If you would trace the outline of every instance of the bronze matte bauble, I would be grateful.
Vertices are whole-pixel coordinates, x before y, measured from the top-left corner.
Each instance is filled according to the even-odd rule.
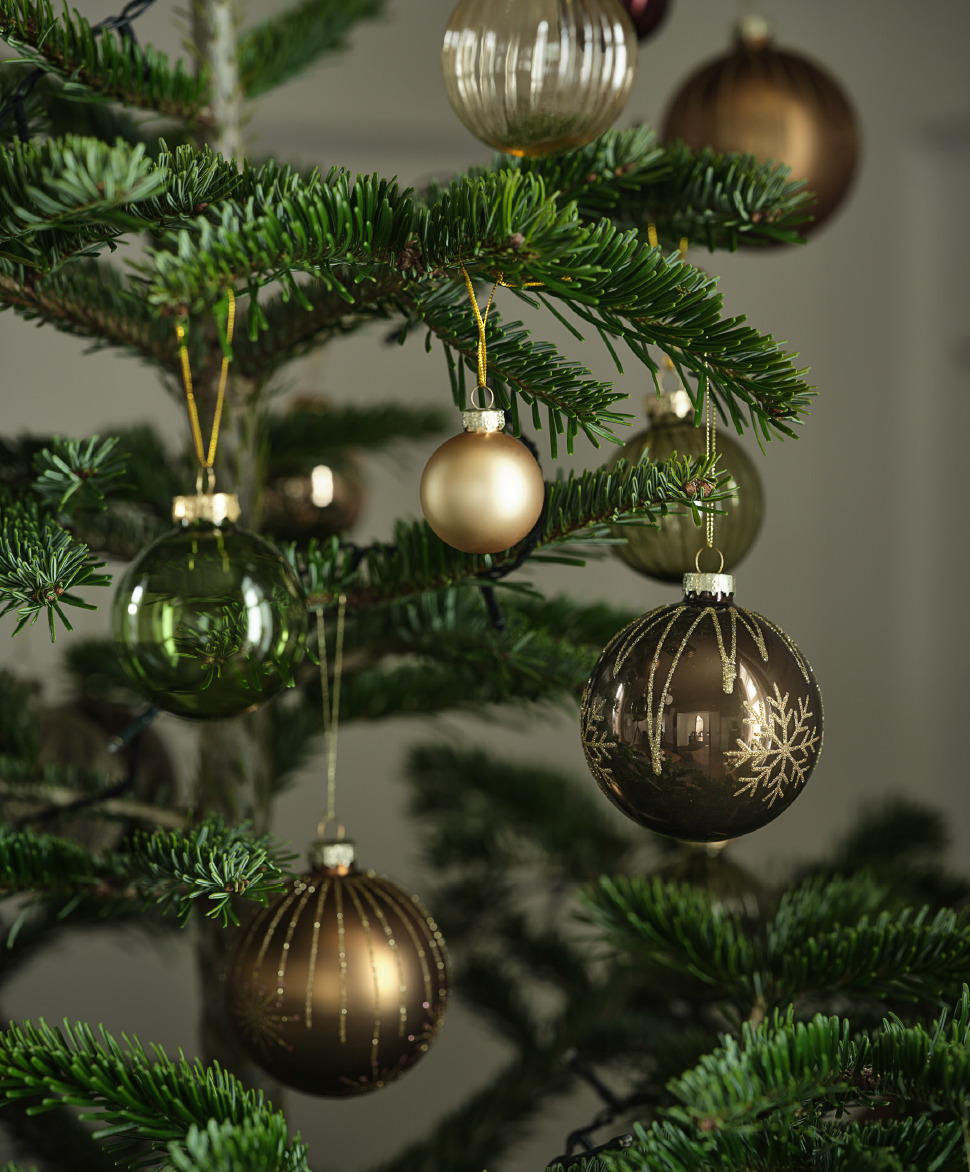
[[[724,559],[723,569],[730,571],[745,556],[757,537],[763,518],[764,495],[760,474],[746,451],[729,436],[717,435],[718,475],[730,475],[731,496],[716,502],[715,543]],[[695,567],[695,557],[705,542],[703,529],[698,527],[689,511],[668,514],[655,525],[619,525],[612,527],[612,535],[625,539],[625,544],[612,547],[616,555],[634,570],[658,581],[678,582]],[[682,457],[702,457],[705,453],[705,429],[693,426],[693,406],[686,391],[681,389],[650,398],[647,406],[652,425],[629,440],[608,463],[611,469],[620,458],[634,466],[645,456],[657,463],[665,461],[675,453]]]
[[[545,486],[541,470],[532,454],[522,443],[500,431],[466,431],[441,444],[430,458],[422,476],[420,494],[422,509],[431,529],[446,543],[464,552],[482,554],[499,552],[514,545],[528,534],[540,516],[544,504]]]
[[[783,812],[797,798],[817,763],[822,743],[822,701],[812,670],[794,643],[775,623],[733,604],[734,579],[726,574],[685,574],[683,601],[648,612],[617,634],[605,648],[587,684],[582,703],[582,739],[588,765],[603,792],[626,816],[658,833],[685,841],[712,842],[733,838],[760,828]]]
[[[721,153],[739,152],[753,155],[758,161],[782,163],[790,167],[792,180],[805,180],[807,190],[815,193],[818,202],[809,209],[814,219],[801,232],[816,228],[832,214],[845,197],[855,173],[859,150],[858,124],[846,93],[828,72],[804,56],[775,48],[763,20],[752,18],[741,22],[732,51],[705,64],[692,74],[675,95],[662,121],[661,140],[669,145],[681,139],[694,149],[710,147]]]
[[[253,1060],[283,1085],[314,1095],[340,1097],[377,1090],[398,1078],[421,1058],[433,1042],[444,1015],[449,985],[449,967],[443,939],[432,918],[416,896],[372,871],[357,871],[350,843],[323,844],[320,866],[288,886],[284,893],[243,926],[230,956],[225,977],[226,1006],[241,1044]]]
[[[449,102],[467,129],[487,145],[515,156],[536,156],[579,147],[606,131],[626,105],[633,84],[637,59],[637,39],[629,17],[618,0],[460,0],[450,16],[442,48],[442,69]]]
[[[264,492],[262,531],[274,541],[295,541],[303,545],[313,538],[322,539],[346,532],[356,523],[364,504],[364,481],[358,462],[351,456],[345,456],[342,467],[325,464],[317,464],[309,472],[282,476],[268,481]]]

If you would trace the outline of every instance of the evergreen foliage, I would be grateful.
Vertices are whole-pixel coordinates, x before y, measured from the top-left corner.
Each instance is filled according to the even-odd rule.
[[[763,441],[796,435],[814,393],[781,344],[724,310],[714,280],[684,257],[683,244],[718,249],[798,241],[811,198],[781,167],[659,143],[647,126],[611,132],[577,151],[534,160],[502,158],[414,192],[383,176],[224,159],[204,145],[214,133],[212,62],[172,59],[132,37],[128,17],[95,24],[46,0],[0,0],[0,35],[21,57],[0,64],[0,308],[147,363],[181,396],[180,325],[199,400],[210,416],[223,357],[231,358],[229,464],[251,489],[255,525],[266,481],[450,429],[451,412],[403,403],[275,406],[270,397],[287,362],[377,321],[401,345],[416,333],[430,353],[441,349],[454,405],[464,408],[479,380],[479,331],[466,297],[465,271],[483,292],[504,285],[485,327],[490,386],[513,434],[545,430],[548,455],[613,441],[629,417],[617,388],[532,331],[547,313],[575,339],[592,332],[614,364],[658,374],[664,357],[683,378],[699,424],[708,395],[722,421]],[[430,901],[450,943],[460,994],[509,1048],[502,1068],[379,1172],[479,1172],[495,1163],[546,1107],[585,1079],[605,1102],[600,1116],[568,1137],[562,1166],[597,1172],[909,1172],[965,1168],[970,1130],[969,886],[939,863],[946,830],[939,816],[898,803],[861,820],[830,855],[768,892],[725,859],[710,861],[709,884],[676,876],[684,851],[619,822],[593,789],[551,767],[438,744],[414,749],[407,768],[413,811],[438,888]],[[348,630],[340,716],[347,722],[515,704],[532,718],[550,701],[572,710],[600,648],[631,616],[610,607],[541,596],[524,575],[530,563],[582,564],[619,540],[615,530],[689,509],[698,525],[728,492],[714,459],[674,459],[548,476],[545,508],[531,535],[509,551],[469,556],[442,543],[424,522],[398,519],[390,542],[358,547],[341,536],[311,538],[285,551],[306,584],[309,608],[330,614],[345,595]],[[0,828],[0,894],[15,898],[1,921],[0,985],[54,944],[63,925],[157,931],[195,921],[201,938],[282,889],[294,858],[270,837],[207,810],[251,783],[256,826],[268,825],[272,801],[318,743],[322,685],[318,661],[298,670],[295,692],[238,725],[200,733],[202,763],[189,796],[143,801],[88,761],[46,761],[35,717],[37,685],[0,674],[0,791],[12,823]],[[147,1167],[172,1172],[309,1172],[308,1153],[283,1116],[217,1063],[177,1058],[80,1023],[54,1029],[42,1021],[0,1028],[0,1115],[25,1157],[71,1172]],[[191,486],[196,470],[146,426],[102,437],[8,437],[0,441],[0,602],[18,631],[46,613],[51,640],[68,607],[94,608],[78,591],[110,583],[101,556],[130,557],[166,527],[170,496]],[[280,85],[344,44],[355,24],[381,14],[382,0],[304,0],[237,34],[238,93],[248,101]],[[70,646],[67,666],[78,689],[132,702],[113,648],[95,640]],[[71,828],[94,816],[115,832],[110,849],[89,849]],[[125,272],[108,254],[129,243],[144,247]],[[231,293],[240,315],[231,346],[225,332]],[[151,709],[118,739],[137,742]],[[57,815],[56,836],[31,829]]]

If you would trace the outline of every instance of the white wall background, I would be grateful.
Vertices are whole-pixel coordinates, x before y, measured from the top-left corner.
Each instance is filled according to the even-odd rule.
[[[759,255],[698,257],[721,275],[726,307],[798,350],[820,394],[800,441],[774,442],[761,462],[768,498],[766,526],[739,576],[738,600],[780,622],[813,661],[826,700],[826,749],[810,786],[783,818],[733,847],[735,858],[770,872],[821,849],[865,805],[902,791],[948,811],[956,865],[965,867],[970,827],[963,743],[968,622],[959,594],[968,569],[965,510],[970,360],[970,254],[964,207],[970,176],[970,9],[958,0],[929,0],[917,9],[902,0],[766,0],[760,10],[775,24],[780,44],[814,56],[840,78],[856,104],[865,140],[860,176],[844,210],[808,247]],[[386,18],[356,31],[352,51],[272,95],[255,113],[249,132],[253,153],[398,176],[408,185],[487,158],[448,110],[437,65],[440,36],[453,0],[390,0]],[[69,943],[12,984],[3,1010],[16,1017],[80,1018],[195,1053],[193,977],[187,941],[134,945],[107,934],[81,948]],[[80,436],[118,421],[157,420],[174,442],[184,439],[183,417],[149,373],[131,359],[103,354],[80,359],[83,344],[7,315],[0,319],[0,371],[4,434],[51,430]],[[368,728],[348,728],[341,738],[342,809],[367,863],[422,889],[398,771],[407,745],[430,736],[476,737],[526,758],[553,760],[581,775],[584,769],[575,722],[551,711],[484,726],[447,718],[382,723],[380,739]],[[432,1054],[400,1083],[368,1099],[335,1104],[294,1096],[289,1114],[311,1144],[318,1168],[362,1169],[393,1152],[485,1079],[503,1052],[456,1008]],[[442,363],[416,341],[404,349],[383,347],[380,328],[335,346],[287,373],[293,390],[323,391],[335,400],[450,402]],[[625,121],[657,120],[672,90],[697,63],[723,50],[736,7],[718,0],[673,0],[670,20],[642,50],[638,82]],[[372,466],[371,495],[358,540],[385,537],[395,513],[419,514],[417,483],[426,452]],[[550,587],[646,610],[673,597],[610,561],[547,576]],[[490,1172],[526,1172],[561,1151],[564,1134],[592,1114],[583,1098],[546,1118],[540,1135]],[[277,829],[299,846],[312,836],[320,806],[321,772],[314,768],[282,803]],[[0,652],[56,689],[56,662],[40,624]],[[143,39],[177,51],[170,6],[160,3],[138,26]],[[591,345],[581,355],[600,375],[612,377],[606,355]],[[621,384],[639,407],[646,381],[629,372]],[[100,0],[79,6],[93,20],[118,7]],[[183,727],[172,720],[167,728],[189,758]],[[104,610],[78,630],[103,631]],[[535,321],[537,335],[561,338],[545,321]],[[577,462],[594,465],[601,456],[587,448]],[[252,3],[252,20],[275,6]]]

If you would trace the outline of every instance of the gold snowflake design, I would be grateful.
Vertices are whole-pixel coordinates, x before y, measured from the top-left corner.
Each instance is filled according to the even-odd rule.
[[[747,712],[744,723],[754,728],[750,743],[737,739],[738,748],[724,753],[732,768],[739,768],[752,775],[733,795],[755,794],[760,786],[765,788],[763,799],[770,807],[791,788],[799,789],[804,784],[811,769],[813,752],[820,741],[820,735],[806,698],[798,698],[797,710],[789,707],[789,693],[782,696],[776,682],[773,696],[769,696],[767,706],[761,701],[745,701],[744,706]]]
[[[276,990],[256,985],[255,981],[249,981],[232,1004],[231,1013],[242,1035],[267,1056],[274,1045],[287,1049],[293,1049],[282,1038],[282,1026],[299,1020],[299,1014],[281,1015],[282,1002]]]
[[[618,741],[609,739],[609,726],[603,714],[605,698],[598,699],[591,704],[589,702],[589,687],[584,698],[582,709],[582,724],[581,735],[588,766],[594,777],[602,789],[611,789],[615,784],[611,767],[611,751],[618,749]]]

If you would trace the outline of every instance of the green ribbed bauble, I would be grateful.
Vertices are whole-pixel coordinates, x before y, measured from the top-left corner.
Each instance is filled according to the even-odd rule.
[[[300,581],[280,552],[267,541],[233,524],[218,499],[234,501],[224,493],[177,498],[175,512],[183,524],[162,536],[135,559],[119,583],[113,606],[113,630],[122,667],[134,689],[162,710],[193,720],[229,718],[256,707],[292,683],[293,669],[304,654],[307,624],[306,602]]]
[[[715,545],[724,557],[724,571],[729,571],[741,561],[756,539],[763,521],[764,494],[760,476],[752,459],[736,441],[719,433],[716,438],[720,472],[730,474],[734,489],[731,497],[718,502],[715,523]],[[625,538],[626,544],[614,546],[615,554],[637,572],[659,581],[680,583],[684,574],[695,571],[695,556],[705,545],[704,532],[687,512],[665,516],[657,526],[620,525],[612,528],[613,536]],[[609,460],[610,469],[622,458],[632,465],[646,454],[653,462],[663,462],[672,455],[702,457],[705,453],[705,429],[693,425],[694,408],[686,391],[681,388],[649,397],[647,410],[650,426],[633,437]]]

